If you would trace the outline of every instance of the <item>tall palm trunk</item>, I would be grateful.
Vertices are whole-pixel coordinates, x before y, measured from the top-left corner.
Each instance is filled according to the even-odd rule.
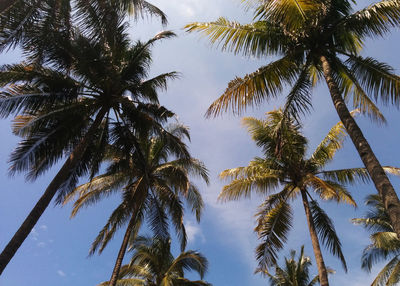
[[[42,196],[36,204],[20,227],[6,246],[0,255],[0,276],[8,264],[31,231],[53,198],[60,187],[69,177],[71,169],[76,167],[99,126],[107,111],[107,108],[102,108],[98,113],[94,121],[83,138],[78,145],[73,151],[59,171],[50,183]]]
[[[333,78],[331,68],[329,63],[325,56],[321,56],[320,59],[322,63],[324,76],[330,91],[331,97],[340,119],[345,127],[367,170],[379,194],[383,201],[385,208],[389,215],[393,228],[399,238],[400,238],[400,202],[396,193],[392,185],[383,169],[364,136],[361,130],[350,113],[344,101],[337,85]]]
[[[13,5],[15,4],[16,0],[1,0],[0,3],[0,15],[7,10]]]
[[[306,191],[305,190],[301,190],[302,199],[308,225],[314,253],[317,265],[319,277],[320,285],[323,286],[329,286],[328,275],[327,269],[325,265],[321,250],[317,233],[315,229],[315,227],[312,215],[310,210],[309,203],[307,197]]]
[[[108,285],[111,286],[115,286],[119,275],[124,256],[125,256],[126,251],[130,236],[131,236],[133,226],[134,226],[136,219],[136,214],[133,214],[129,222],[122,242],[116,261],[111,277],[111,278]]]

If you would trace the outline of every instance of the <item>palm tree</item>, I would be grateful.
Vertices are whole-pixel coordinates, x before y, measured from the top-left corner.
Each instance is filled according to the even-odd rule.
[[[284,268],[277,265],[275,267],[275,274],[271,274],[268,272],[264,273],[269,277],[270,286],[311,286],[316,285],[319,281],[319,276],[317,275],[312,279],[310,281],[310,276],[309,269],[312,264],[310,258],[304,255],[304,247],[302,245],[300,255],[296,261],[296,251],[292,250],[290,253],[290,258],[285,258]],[[331,273],[335,271],[327,270]]]
[[[2,0],[0,3],[0,51],[4,51],[15,46],[19,46],[26,53],[40,61],[40,57],[46,47],[47,43],[52,40],[48,36],[55,32],[65,34],[72,37],[74,26],[78,24],[79,28],[87,29],[89,27],[82,25],[82,14],[78,12],[83,8],[95,9],[99,17],[96,24],[106,26],[109,20],[107,15],[110,10],[106,8],[112,5],[114,10],[125,14],[127,12],[135,18],[144,14],[159,17],[164,25],[168,22],[166,16],[159,8],[144,0],[121,0],[117,1],[103,0],[95,0],[91,1],[83,0],[39,0],[35,1],[25,0]],[[73,13],[73,9],[79,13]]]
[[[130,239],[135,237],[145,217],[156,237],[162,239],[169,237],[168,215],[181,241],[182,252],[186,244],[186,234],[183,222],[184,209],[182,200],[183,198],[199,220],[203,204],[201,196],[196,186],[191,183],[189,176],[191,174],[199,176],[208,183],[208,171],[200,161],[187,156],[187,152],[182,152],[187,148],[181,140],[183,136],[189,138],[188,129],[180,124],[172,127],[167,130],[175,139],[147,132],[138,132],[134,134],[131,129],[119,124],[115,129],[113,136],[117,138],[111,148],[112,152],[109,156],[112,161],[105,173],[94,178],[89,182],[78,187],[66,197],[65,203],[77,196],[72,213],[73,217],[81,208],[92,204],[116,191],[123,193],[121,202],[111,215],[108,221],[95,240],[90,251],[92,255],[97,249],[101,253],[115,233],[117,229],[128,222],[123,240],[109,285],[114,286],[117,280],[124,256]]]
[[[345,270],[348,270],[341,248],[341,244],[331,220],[310,193],[312,189],[316,196],[323,200],[342,202],[355,206],[355,202],[343,184],[369,180],[368,172],[363,168],[358,168],[324,171],[325,165],[332,160],[335,153],[341,146],[346,133],[342,123],[335,125],[317,147],[310,157],[306,158],[307,148],[307,141],[300,131],[300,125],[293,119],[288,119],[282,110],[276,110],[268,113],[267,120],[259,120],[255,118],[244,118],[243,121],[256,144],[263,149],[263,158],[257,157],[250,162],[248,166],[225,170],[219,175],[223,179],[229,179],[229,183],[224,186],[219,198],[224,201],[231,200],[237,200],[243,197],[249,197],[254,192],[268,196],[260,206],[257,214],[258,218],[258,224],[255,230],[263,242],[257,247],[256,256],[261,270],[265,270],[276,264],[278,251],[282,249],[287,239],[287,234],[292,226],[292,213],[290,202],[300,195],[303,203],[320,278],[321,285],[328,285],[327,271],[320,247],[320,241],[328,248],[331,253],[340,259]],[[399,174],[399,169],[391,167],[385,167],[387,171]],[[275,190],[281,190],[271,194]]]
[[[65,194],[75,188],[78,177],[87,174],[93,175],[97,172],[106,144],[110,137],[110,124],[117,119],[138,129],[151,129],[167,135],[161,124],[174,114],[158,104],[158,91],[167,88],[167,80],[177,78],[176,72],[167,73],[148,79],[149,70],[151,62],[151,47],[156,41],[174,36],[172,32],[163,32],[146,42],[131,43],[128,36],[128,27],[124,20],[125,16],[110,5],[108,9],[108,23],[99,25],[96,21],[102,17],[96,13],[96,9],[83,8],[78,11],[86,22],[86,28],[91,30],[90,34],[75,28],[71,39],[59,33],[53,33],[43,55],[43,66],[27,62],[11,65],[5,65],[0,68],[0,84],[3,88],[0,94],[0,116],[17,115],[13,131],[23,138],[11,156],[11,172],[28,171],[28,179],[34,180],[66,155],[67,159],[21,226],[0,255],[0,275],[28,235],[57,192],[58,196],[57,202],[61,202]]]
[[[202,279],[208,268],[208,261],[200,252],[190,250],[182,252],[175,259],[170,250],[171,242],[170,238],[144,237],[138,237],[132,244],[133,255],[129,264],[122,267],[117,285],[136,286],[211,286],[211,284],[201,280],[196,281],[192,281],[184,277],[186,271],[196,271]],[[110,282],[104,282],[98,286],[108,286]]]
[[[362,260],[362,268],[370,272],[373,266],[373,265],[381,261],[391,259],[382,269],[374,280],[371,286],[392,286],[397,285],[400,281],[400,241],[397,237],[390,222],[389,217],[385,209],[381,198],[377,195],[369,195],[366,199],[366,204],[370,209],[363,218],[352,219],[354,224],[361,225],[372,233],[370,237],[372,243],[364,249]]]
[[[400,78],[389,65],[368,57],[362,57],[360,53],[366,38],[382,36],[388,33],[391,27],[400,25],[400,2],[396,0],[381,1],[357,12],[352,12],[352,3],[346,0],[314,1],[283,0],[279,1],[244,0],[250,8],[255,8],[254,23],[244,25],[222,18],[210,23],[192,23],[186,26],[188,32],[198,31],[209,37],[211,43],[220,45],[222,49],[249,56],[257,57],[274,56],[278,59],[241,78],[237,77],[229,83],[227,89],[210,107],[207,112],[207,116],[215,116],[230,109],[239,114],[248,107],[277,96],[287,84],[291,86],[284,109],[285,115],[297,118],[311,110],[311,89],[322,79],[326,81],[333,104],[384,203],[395,231],[400,238],[400,202],[394,189],[378,160],[357,124],[350,114],[345,102],[352,95],[353,105],[364,113],[368,113],[372,118],[385,121],[374,101],[380,101],[386,104],[400,104]]]

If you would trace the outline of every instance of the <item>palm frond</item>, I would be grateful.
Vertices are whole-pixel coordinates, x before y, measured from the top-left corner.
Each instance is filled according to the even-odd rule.
[[[400,3],[396,0],[390,0],[388,1],[381,1],[377,3],[371,5],[366,8],[356,12],[341,19],[339,26],[343,26],[343,28],[349,31],[354,33],[362,38],[376,36],[383,36],[389,32],[390,28],[398,26],[400,23]]]
[[[325,246],[333,255],[338,257],[341,262],[344,269],[347,273],[347,266],[341,247],[341,243],[336,233],[333,223],[327,214],[321,209],[316,201],[310,201],[310,207],[315,227],[322,242]]]
[[[259,224],[255,230],[257,233],[259,238],[263,242],[256,248],[256,258],[261,269],[267,269],[277,263],[277,252],[283,248],[283,246],[287,239],[287,234],[292,225],[292,212],[289,204],[284,201],[282,201],[278,204],[261,219]]]
[[[259,104],[263,101],[275,97],[282,91],[285,84],[291,84],[295,79],[298,73],[298,66],[288,57],[284,57],[280,59],[260,68],[255,72],[247,75],[243,78],[237,77],[228,84],[228,87],[225,91],[208,109],[206,113],[206,117],[216,116],[220,114],[224,111],[231,110],[235,113],[240,114],[250,106],[254,106]]]
[[[221,47],[222,50],[227,50],[236,54],[241,53],[246,56],[252,56],[259,57],[274,54],[280,54],[289,40],[284,33],[280,26],[266,21],[258,21],[250,24],[242,25],[239,22],[231,21],[221,17],[214,22],[204,23],[190,23],[184,27],[187,32],[199,32],[208,37],[211,43]]]
[[[386,104],[398,104],[400,100],[398,96],[400,92],[400,77],[394,73],[393,69],[388,65],[369,57],[365,58],[358,56],[349,56],[346,63],[350,65],[350,70],[359,81],[367,93],[372,95],[376,101],[380,101]],[[399,5],[399,16],[400,18],[400,3]]]

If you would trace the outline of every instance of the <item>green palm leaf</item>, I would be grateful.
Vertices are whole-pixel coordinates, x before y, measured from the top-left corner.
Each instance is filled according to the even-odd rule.
[[[289,84],[293,82],[298,72],[297,66],[288,58],[285,57],[262,67],[255,72],[245,76],[244,78],[237,77],[228,84],[228,87],[220,98],[215,101],[208,109],[206,115],[207,117],[216,116],[221,113],[230,109],[234,112],[239,114],[243,112],[247,107],[257,105],[266,99],[276,97],[282,90],[285,83]]]
[[[327,214],[321,209],[316,201],[311,201],[310,206],[311,210],[315,226],[315,227],[322,242],[332,254],[338,257],[342,263],[343,268],[347,273],[347,266],[341,247],[341,243],[336,233],[335,229],[331,220]]]
[[[277,260],[277,252],[284,247],[283,246],[287,239],[287,234],[292,225],[292,213],[289,203],[282,201],[272,209],[264,211],[265,216],[259,219],[259,223],[255,230],[262,242],[256,249],[256,258],[259,263],[259,267],[262,269],[267,269],[275,264]]]

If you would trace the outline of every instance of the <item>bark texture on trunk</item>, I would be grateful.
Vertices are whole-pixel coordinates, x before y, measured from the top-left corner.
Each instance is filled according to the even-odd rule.
[[[24,221],[12,238],[6,246],[0,255],[0,276],[4,270],[19,248],[30,233],[37,222],[48,206],[62,184],[68,179],[71,169],[76,167],[93,137],[108,109],[103,108],[97,113],[95,120],[79,144],[73,151],[59,171],[50,183],[42,196],[38,201]]]
[[[11,6],[15,4],[16,0],[0,0],[0,14],[1,14],[7,11]]]
[[[131,218],[129,222],[122,242],[116,261],[111,277],[111,278],[108,285],[111,286],[115,286],[117,282],[121,267],[126,251],[131,233],[133,227],[135,223],[135,213]]]
[[[317,233],[315,227],[308,200],[307,195],[305,190],[301,190],[302,200],[306,216],[313,248],[314,253],[318,270],[320,285],[323,286],[329,286],[328,275],[327,269],[325,265],[321,250]]]
[[[366,168],[378,192],[384,203],[385,208],[389,215],[393,228],[399,238],[400,238],[400,202],[396,193],[392,185],[378,160],[372,150],[368,142],[354,119],[351,115],[344,101],[337,85],[333,78],[331,67],[328,60],[323,55],[320,58],[322,64],[324,76],[330,92],[333,103],[341,121],[346,129]]]

